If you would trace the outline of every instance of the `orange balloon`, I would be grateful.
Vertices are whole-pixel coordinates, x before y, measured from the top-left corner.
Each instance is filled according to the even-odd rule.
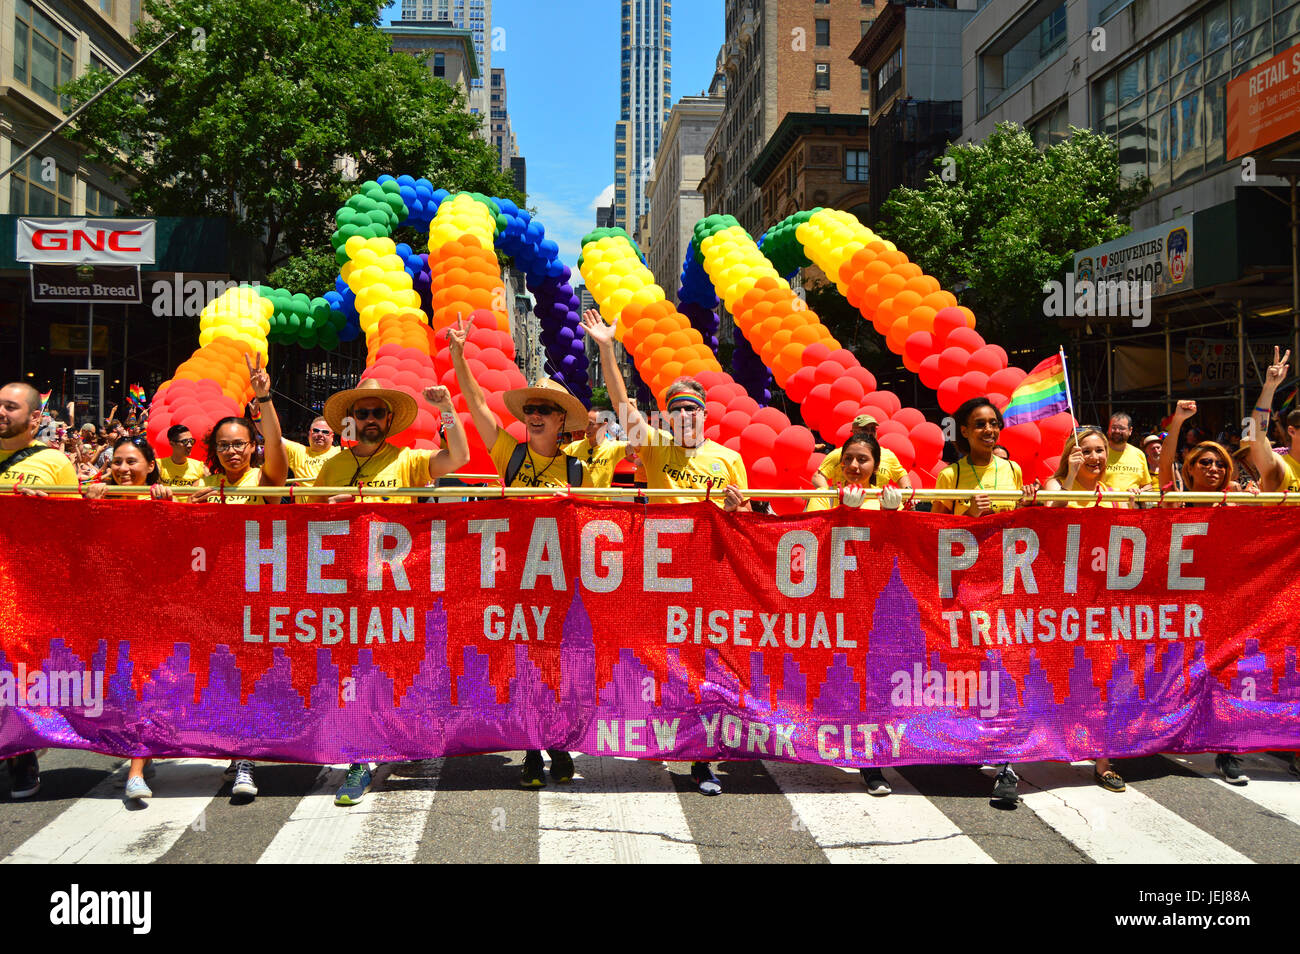
[[[931,294],[940,290],[941,286],[937,280],[931,276],[923,274],[909,280],[906,287],[909,291],[913,291],[923,298],[927,295]]]
[[[801,327],[794,329],[792,340],[797,344],[806,345],[811,344],[821,339],[824,327],[817,323],[808,322]]]
[[[860,272],[875,262],[878,256],[878,252],[869,246],[861,249],[855,253],[848,263],[851,271],[856,272]]]
[[[906,317],[906,322],[909,334],[920,331],[928,332],[932,331],[936,312],[932,307],[922,304],[914,308]]]
[[[923,271],[919,266],[911,262],[906,263],[894,266],[893,273],[902,277],[906,280],[922,275]]]
[[[944,308],[955,306],[957,303],[956,297],[950,292],[945,290],[941,290],[932,293],[925,296],[922,303],[927,306],[933,308],[936,312]]]
[[[660,376],[664,381],[665,385],[670,384],[679,377],[683,375],[683,362],[672,360],[665,364],[661,369]]]
[[[975,328],[976,324],[976,318],[972,310],[964,306],[957,306],[966,318],[967,320],[967,327],[971,328]]]
[[[673,332],[666,337],[665,346],[672,348],[675,352],[679,352],[688,347],[691,343],[689,336],[682,330],[678,330]]]
[[[892,271],[894,267],[902,265],[908,261],[907,256],[899,250],[889,251],[882,244],[881,249],[878,255],[878,260],[882,261],[889,265]]]
[[[661,346],[652,352],[647,366],[655,371],[661,371],[663,367],[674,359],[675,351],[670,347]]]

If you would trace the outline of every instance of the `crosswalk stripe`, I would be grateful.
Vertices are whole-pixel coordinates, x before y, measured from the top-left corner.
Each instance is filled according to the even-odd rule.
[[[1226,789],[1295,824],[1300,826],[1300,784],[1281,762],[1267,755],[1240,755],[1243,770],[1249,777],[1249,784],[1242,786],[1229,784],[1218,775],[1214,762],[1216,757],[1211,754],[1182,755],[1166,754],[1166,759],[1193,771]]]
[[[544,863],[698,863],[700,859],[678,796],[664,762],[577,755],[574,760],[578,778],[572,786],[550,785],[538,794],[539,860]]]
[[[355,863],[409,863],[413,861],[435,800],[437,784],[437,769],[428,777],[405,780],[393,789],[384,786],[391,777],[393,765],[385,765],[376,770],[371,791],[356,806],[344,807],[334,805],[336,791],[346,777],[346,768],[333,768],[323,771],[309,794],[303,797],[288,820],[258,859],[258,863],[305,863],[328,864]],[[442,759],[425,763],[440,766]]]
[[[1067,764],[1052,762],[1028,763],[1014,766],[1021,779],[1021,803],[1099,863],[1154,863],[1195,864],[1250,863],[1250,859],[1156,802],[1130,784],[1124,793],[1108,792],[1092,782],[1093,762]]]
[[[889,776],[894,793],[883,798],[867,794],[856,769],[767,761],[763,763],[798,817],[831,861],[837,863],[994,863],[992,858],[903,777],[894,773]]]
[[[203,812],[223,783],[220,770],[227,762],[202,759],[176,759],[158,763],[157,774],[149,786],[166,795],[141,802],[126,803],[122,789],[126,776],[125,767],[109,776],[3,859],[3,863],[148,863],[162,856]]]

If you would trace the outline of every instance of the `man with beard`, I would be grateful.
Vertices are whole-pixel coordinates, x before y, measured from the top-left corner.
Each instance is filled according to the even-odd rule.
[[[1125,491],[1135,488],[1146,489],[1150,482],[1147,457],[1141,450],[1128,443],[1132,430],[1132,419],[1127,413],[1117,412],[1110,417],[1107,435],[1109,444],[1106,471],[1108,484],[1112,490]]]
[[[77,484],[77,475],[69,459],[61,452],[35,440],[34,435],[39,425],[41,398],[36,389],[25,383],[15,382],[0,388],[0,494],[18,485],[21,491],[34,495],[45,496],[45,492],[26,488],[34,484],[70,486]],[[40,784],[38,759],[35,751],[9,758],[8,767],[11,778],[11,797],[17,799],[29,797],[37,792]]]

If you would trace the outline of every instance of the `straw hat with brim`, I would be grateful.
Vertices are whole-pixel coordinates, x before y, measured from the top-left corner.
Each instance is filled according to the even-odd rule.
[[[335,393],[327,399],[324,406],[323,415],[332,429],[339,434],[344,430],[344,420],[349,416],[354,405],[362,399],[377,398],[385,402],[392,413],[387,436],[392,437],[410,426],[417,417],[417,406],[415,401],[408,393],[383,387],[374,379],[366,379],[355,388]]]
[[[559,406],[567,415],[562,430],[569,431],[585,430],[587,423],[587,410],[580,400],[573,395],[560,384],[548,378],[542,378],[534,386],[510,390],[504,393],[503,402],[512,415],[520,421],[524,421],[523,407],[528,404],[547,403]]]

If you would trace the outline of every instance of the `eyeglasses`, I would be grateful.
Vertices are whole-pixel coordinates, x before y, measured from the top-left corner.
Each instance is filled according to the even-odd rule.
[[[704,409],[700,408],[696,405],[692,404],[680,404],[682,405],[670,406],[667,411],[671,415],[685,415],[694,412],[699,412],[703,413]]]
[[[371,418],[381,420],[388,416],[389,410],[383,406],[379,408],[357,408],[353,410],[352,415],[357,421],[364,421]]]
[[[532,415],[536,415],[545,417],[554,414],[559,413],[560,409],[553,405],[535,405],[529,404],[522,407],[522,411],[525,416]]]
[[[249,442],[245,440],[237,440],[239,441],[217,442],[215,446],[218,453],[235,452],[241,452],[249,447]]]

